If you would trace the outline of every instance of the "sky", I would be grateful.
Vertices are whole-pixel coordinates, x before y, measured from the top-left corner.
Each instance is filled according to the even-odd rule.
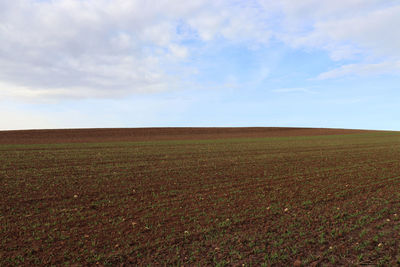
[[[256,126],[311,127],[400,130],[400,2],[389,0],[341,0],[331,1],[307,0],[94,0],[0,0],[0,130],[25,129],[134,127],[203,127]]]

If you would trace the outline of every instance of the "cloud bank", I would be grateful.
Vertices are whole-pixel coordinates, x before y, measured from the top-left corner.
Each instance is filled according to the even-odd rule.
[[[212,49],[214,44],[219,43],[240,45],[252,49],[268,49],[272,40],[296,49],[327,51],[333,61],[346,63],[337,68],[319,75],[317,79],[329,79],[348,75],[393,73],[392,67],[398,68],[400,57],[400,35],[395,34],[395,25],[400,25],[400,4],[396,1],[360,0],[334,1],[288,1],[257,0],[241,1],[215,0],[159,0],[155,1],[127,0],[60,0],[56,1],[14,0],[0,2],[0,96],[12,96],[18,98],[107,98],[124,96],[130,94],[160,92],[182,88],[183,81],[196,74],[196,64],[190,60],[197,51]]]

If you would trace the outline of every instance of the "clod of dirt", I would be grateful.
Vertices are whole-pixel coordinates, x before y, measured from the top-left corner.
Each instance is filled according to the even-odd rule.
[[[294,267],[300,267],[301,265],[301,260],[297,259],[293,264]]]
[[[40,247],[37,245],[33,245],[32,247],[32,251],[35,252],[39,252],[40,251]]]

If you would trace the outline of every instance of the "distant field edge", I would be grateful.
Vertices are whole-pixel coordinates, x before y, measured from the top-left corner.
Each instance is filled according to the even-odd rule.
[[[391,132],[389,131],[361,130],[355,129],[319,128],[272,127],[173,127],[168,128],[105,128],[71,129],[23,130],[16,130],[0,131],[0,144],[46,144],[69,143],[90,143],[113,142],[137,142],[152,141],[175,140],[203,140],[217,139],[250,138],[282,137],[309,136],[337,135],[367,133],[376,132]]]

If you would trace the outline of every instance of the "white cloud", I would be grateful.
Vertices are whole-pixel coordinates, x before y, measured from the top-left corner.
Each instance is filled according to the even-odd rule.
[[[278,25],[279,30],[275,32],[275,36],[287,44],[296,48],[326,50],[334,61],[350,60],[359,62],[356,64],[350,64],[320,75],[319,78],[366,73],[370,74],[397,73],[397,69],[392,69],[400,58],[400,35],[396,33],[396,28],[400,23],[400,5],[398,1],[362,0],[330,1],[307,0],[303,1],[282,0],[272,5],[270,1],[261,1],[266,6],[275,8],[283,14]]]
[[[171,69],[166,67],[190,56],[190,47],[183,42],[187,40],[210,42],[217,38],[222,38],[232,41],[248,41],[265,42],[269,39],[266,33],[261,38],[257,37],[264,29],[257,9],[228,1],[196,0],[191,1],[175,0],[144,1],[138,0],[64,0],[54,1],[16,0],[14,1],[1,1],[0,6],[0,81],[22,87],[33,92],[29,95],[39,95],[50,90],[49,94],[62,96],[66,93],[72,96],[87,95],[97,96],[110,95],[116,96],[132,93],[162,91],[171,89],[171,83],[175,89],[180,80],[177,75],[171,75],[172,69],[176,72],[180,71],[179,64]]]
[[[172,44],[173,45],[169,45],[169,49],[172,55],[177,58],[182,58],[182,59],[187,57],[188,55],[188,50],[185,46],[181,46]]]
[[[372,58],[388,57],[391,58],[400,58],[400,52],[398,48],[400,45],[400,35],[394,33],[393,30],[394,25],[400,25],[400,6],[393,6],[366,12],[360,15],[331,20],[318,21],[314,26],[314,30],[299,41],[299,44],[311,45],[319,45],[330,51],[333,59],[350,58],[351,52],[358,53],[362,53]]]
[[[320,80],[337,78],[339,77],[351,75],[360,76],[364,76],[384,74],[400,74],[400,61],[395,62],[385,62],[381,63],[361,64],[352,64],[344,65],[338,68],[319,74],[316,79]]]
[[[363,0],[329,1],[310,0],[298,1],[284,0],[280,1],[266,0],[233,1],[227,0],[161,0],[153,1],[131,0],[66,0],[50,1],[28,0],[0,1],[0,80],[9,89],[2,89],[2,95],[37,97],[118,97],[133,93],[158,92],[182,87],[182,73],[196,73],[196,65],[180,64],[191,57],[194,48],[189,44],[195,42],[207,48],[207,44],[221,40],[243,44],[249,47],[265,46],[272,37],[292,47],[304,49],[321,49],[329,52],[332,59],[337,61],[358,59],[359,66],[375,64],[390,65],[400,60],[400,35],[396,34],[396,25],[400,25],[400,5],[397,1]],[[319,78],[336,76],[338,72],[355,73],[350,65],[329,74],[321,74]],[[371,68],[369,73],[391,71],[389,67]]]

